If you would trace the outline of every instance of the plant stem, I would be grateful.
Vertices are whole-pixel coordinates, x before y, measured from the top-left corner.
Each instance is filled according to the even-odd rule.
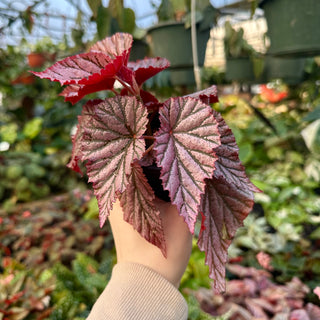
[[[141,137],[146,140],[150,140],[155,141],[155,137],[153,136],[152,136],[145,135]]]
[[[121,83],[132,95],[137,97],[140,95],[138,94],[137,93],[133,88],[125,82],[121,80],[121,79],[116,76],[115,75],[115,79]]]
[[[151,145],[147,148],[143,154],[143,156],[147,155],[153,148],[153,144]]]

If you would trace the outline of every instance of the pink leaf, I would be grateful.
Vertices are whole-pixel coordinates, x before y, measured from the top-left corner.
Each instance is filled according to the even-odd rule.
[[[164,256],[166,256],[166,246],[160,213],[156,208],[153,202],[155,198],[154,193],[150,185],[149,185],[140,165],[135,161],[132,166],[132,172],[126,189],[120,197],[120,202],[124,212],[124,219],[134,227],[146,240],[160,248]]]
[[[230,272],[234,275],[241,278],[249,277],[259,279],[266,279],[271,277],[271,275],[268,271],[261,269],[257,269],[253,267],[245,267],[238,264],[228,264],[227,268],[229,272]]]
[[[253,185],[247,176],[245,172],[245,167],[241,164],[238,153],[239,151],[235,138],[232,132],[225,122],[221,115],[213,109],[214,118],[218,121],[218,129],[221,136],[221,144],[215,149],[218,159],[215,165],[216,169],[214,173],[215,177],[218,178],[225,177],[229,183],[234,185],[245,190],[249,190],[253,192],[262,192],[257,187]]]
[[[209,104],[218,102],[218,100],[217,87],[213,85],[214,86],[212,86],[201,91],[200,91],[187,95],[187,97],[191,97],[196,99],[200,99],[203,103]]]
[[[310,320],[319,320],[320,318],[320,307],[311,303],[309,303],[306,305],[306,309],[310,318]]]
[[[96,106],[95,115],[91,115],[85,120],[86,124],[81,144],[82,159],[87,161],[86,165],[89,178],[89,182],[93,183],[94,191],[98,201],[100,216],[100,225],[103,225],[107,217],[118,192],[124,192],[128,183],[128,176],[132,173],[131,164],[135,159],[139,160],[142,156],[145,149],[145,145],[142,136],[145,131],[147,123],[147,112],[145,107],[134,97],[128,97],[116,96],[105,100]],[[82,122],[85,116],[80,116]]]
[[[273,270],[273,266],[269,263],[271,263],[271,257],[267,253],[260,251],[256,256],[258,262],[264,269],[272,271]]]
[[[252,192],[248,190],[239,188],[232,184],[222,177],[215,178],[215,176],[211,179],[206,181],[206,191],[202,198],[201,209],[205,217],[203,224],[205,228],[201,232],[199,236],[198,245],[201,250],[206,252],[206,264],[208,264],[210,272],[210,276],[214,281],[214,288],[217,293],[225,290],[225,265],[227,261],[228,254],[227,250],[238,228],[242,226],[244,220],[251,210],[254,202]]]
[[[313,290],[314,294],[316,294],[320,300],[320,286],[318,286]]]
[[[310,319],[306,311],[307,310],[302,309],[298,309],[293,311],[292,311],[290,315],[289,320],[310,320]]]
[[[76,133],[73,135],[72,140],[73,145],[71,159],[67,165],[69,168],[81,174],[82,174],[82,172],[79,166],[79,162],[83,162],[82,157],[83,155],[81,150],[82,148],[82,138],[84,131],[84,129],[87,125],[87,121],[91,121],[90,120],[95,114],[95,106],[102,102],[102,100],[96,100],[92,100],[88,101],[86,105],[83,106],[82,112],[82,116],[79,117],[79,121],[77,127]]]
[[[96,51],[105,53],[109,58],[114,59],[119,56],[123,57],[122,58],[121,65],[127,65],[132,45],[133,39],[132,35],[127,33],[117,33],[112,36],[100,41],[96,43],[91,47],[89,51]]]
[[[157,57],[155,58],[146,58],[142,60],[139,60],[135,62],[130,62],[128,63],[128,67],[132,69],[135,73],[135,77],[138,85],[140,85],[146,81],[148,79],[170,66],[170,64],[168,60],[164,58]]]
[[[139,164],[143,167],[145,167],[153,165],[155,161],[155,153],[153,149],[151,149],[148,153],[144,154],[142,158],[140,159]]]
[[[254,299],[250,298],[246,298],[245,300],[245,304],[247,308],[251,313],[253,315],[253,319],[265,320],[269,320],[269,318],[266,313],[263,309],[259,304],[255,303]],[[247,278],[243,281],[246,282]],[[243,295],[246,293],[242,293]]]
[[[165,190],[168,190],[173,204],[177,206],[179,212],[184,218],[191,232],[194,233],[194,225],[198,214],[201,195],[204,191],[205,185],[204,180],[212,176],[216,159],[213,149],[219,145],[220,141],[217,129],[217,124],[212,114],[212,109],[207,105],[198,100],[190,98],[171,98],[164,103],[163,107],[160,108],[160,116],[161,126],[156,135],[156,140],[154,146],[156,153],[157,166],[161,168],[161,179]]]

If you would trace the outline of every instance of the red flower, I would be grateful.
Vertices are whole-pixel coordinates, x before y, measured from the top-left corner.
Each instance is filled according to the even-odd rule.
[[[260,86],[261,91],[261,95],[264,99],[268,101],[268,102],[275,103],[279,102],[288,96],[288,92],[286,91],[277,91],[274,89],[266,87],[268,86],[264,84]]]

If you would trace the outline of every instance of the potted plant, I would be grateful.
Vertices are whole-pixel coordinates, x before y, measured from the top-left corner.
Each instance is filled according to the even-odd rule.
[[[192,234],[200,211],[202,215],[202,225],[198,242],[200,249],[206,251],[206,262],[209,266],[216,291],[224,290],[225,264],[227,260],[227,249],[237,229],[251,210],[253,205],[253,192],[259,191],[249,180],[239,159],[235,138],[220,114],[211,108],[210,103],[218,101],[216,86],[182,97],[173,97],[163,102],[142,88],[143,83],[149,78],[170,66],[166,58],[147,58],[133,62],[128,62],[133,39],[130,34],[118,33],[93,45],[88,52],[65,58],[42,72],[32,72],[38,77],[57,81],[66,86],[61,94],[67,102],[76,103],[87,94],[103,90],[113,91],[114,97],[103,99],[87,100],[78,119],[77,133],[73,136],[73,147],[72,156],[68,166],[78,172],[83,172],[84,166],[98,201],[100,216],[100,225],[103,226],[116,199],[120,197],[120,202],[123,207],[125,219],[147,240],[156,245],[166,254],[161,220],[154,204],[155,195],[162,197],[161,188],[164,193],[164,199],[175,205],[187,224]],[[116,80],[122,84],[122,89],[116,89],[114,85]],[[160,179],[155,182],[156,175]]]
[[[150,50],[152,56],[159,56],[167,58],[171,64],[170,68],[171,82],[175,85],[193,85],[195,82],[193,71],[193,61],[191,35],[191,1],[181,0],[162,0],[157,11],[158,19],[158,23],[147,30],[147,40]],[[204,65],[205,54],[208,40],[210,36],[210,29],[214,24],[218,15],[218,11],[210,4],[209,0],[196,1],[196,30],[198,63],[200,67]]]
[[[264,10],[264,14],[267,22],[268,28],[267,33],[270,39],[270,48],[269,53],[278,56],[302,57],[319,55],[320,51],[320,33],[316,31],[320,29],[320,2],[317,0],[307,0],[303,1],[299,0],[261,0],[259,6]]]
[[[225,26],[224,48],[225,52],[226,62],[226,78],[228,81],[249,82],[254,82],[258,80],[262,74],[264,67],[264,62],[261,54],[258,53],[244,38],[244,32],[243,28],[239,28],[238,30],[234,29],[229,21],[226,21]]]
[[[27,56],[29,66],[33,68],[38,68],[43,67],[44,63],[47,61],[53,61],[56,59],[57,51],[56,53],[57,47],[52,41],[49,37],[45,37],[33,45],[31,45],[31,51]]]

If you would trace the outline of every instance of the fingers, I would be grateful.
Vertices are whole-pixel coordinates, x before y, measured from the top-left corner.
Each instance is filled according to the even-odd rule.
[[[136,262],[147,266],[158,272],[177,287],[188,263],[192,247],[192,236],[186,224],[183,219],[179,214],[175,206],[170,203],[157,199],[155,203],[159,210],[163,223],[167,252],[167,258],[164,257],[159,248],[151,244],[142,237],[138,232],[134,230],[132,226],[123,220],[123,213],[119,201],[116,202],[109,218],[114,238],[117,254],[117,262]]]

